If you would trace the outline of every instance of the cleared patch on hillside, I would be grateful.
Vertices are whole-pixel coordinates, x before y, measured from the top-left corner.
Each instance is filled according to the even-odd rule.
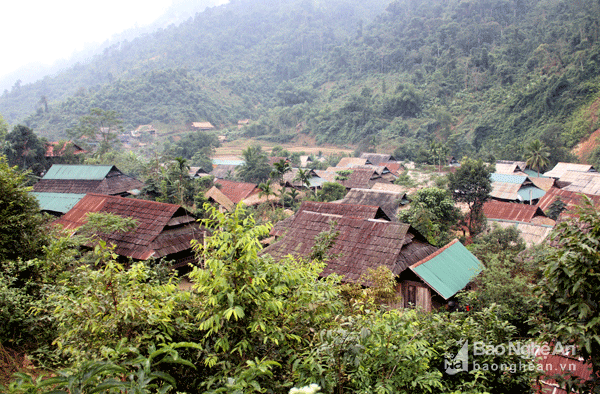
[[[575,146],[572,151],[579,159],[584,164],[594,150],[600,143],[599,139],[600,135],[600,129],[597,129],[586,139],[580,143]],[[594,101],[589,108],[588,112],[590,117],[590,124],[597,124],[600,105],[600,98]]]
[[[251,145],[256,143],[260,145],[265,152],[269,153],[276,146],[280,146],[291,152],[304,152],[308,155],[320,152],[324,155],[336,154],[341,152],[351,154],[353,149],[337,147],[333,145],[325,144],[317,144],[315,139],[304,134],[300,134],[297,142],[291,143],[275,143],[263,141],[259,141],[250,139],[241,139],[224,143],[216,151],[214,157],[216,158],[237,157],[241,156],[241,152]]]

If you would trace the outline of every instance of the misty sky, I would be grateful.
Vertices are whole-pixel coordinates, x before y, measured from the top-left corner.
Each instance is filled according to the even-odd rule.
[[[70,0],[10,0],[3,2],[0,26],[1,47],[3,60],[0,64],[0,78],[26,64],[40,62],[49,65],[57,60],[68,58],[75,51],[83,49],[86,44],[103,42],[112,36],[136,25],[141,26],[150,24],[169,8],[173,0],[106,0],[102,1]]]

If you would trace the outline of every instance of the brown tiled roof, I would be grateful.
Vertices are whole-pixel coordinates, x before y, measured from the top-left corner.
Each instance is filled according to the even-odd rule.
[[[228,180],[220,179],[214,183],[222,186],[218,187],[220,191],[226,196],[235,204],[249,197],[250,195],[259,191],[256,184],[252,183],[230,181]]]
[[[333,181],[339,183],[349,189],[356,188],[370,188],[380,176],[376,172],[375,168],[359,168],[337,167],[329,167],[326,172],[351,171],[351,173],[347,176],[348,180],[335,180],[335,176]],[[321,176],[318,171],[317,173],[321,177],[327,179],[323,176]]]
[[[390,162],[395,161],[395,158],[391,155],[387,154],[367,153],[361,153],[360,158],[367,159],[371,164],[376,165],[380,165],[380,163],[385,162]]]
[[[120,255],[140,260],[145,260],[151,257],[162,257],[191,249],[190,243],[191,239],[202,239],[202,235],[194,217],[181,207],[177,205],[144,200],[96,194],[88,194],[77,203],[72,209],[53,223],[69,230],[75,230],[87,221],[86,215],[91,212],[111,213],[123,217],[129,217],[135,219],[139,225],[132,231],[125,233],[114,233],[104,236],[106,240],[116,245],[115,252]]]
[[[96,193],[110,195],[125,195],[131,190],[143,188],[144,183],[128,176],[121,174],[116,176],[108,177],[102,180],[80,180],[58,179],[41,179],[34,185],[33,190],[37,192],[68,193],[75,193],[79,194],[90,193]]]
[[[484,215],[489,219],[497,219],[530,223],[533,217],[538,215],[545,216],[542,210],[538,206],[525,204],[513,203],[490,200],[484,203],[483,210]]]
[[[405,193],[401,193],[392,191],[367,189],[356,188],[349,191],[343,199],[338,202],[344,204],[354,204],[376,206],[380,207],[392,221],[395,221],[398,210],[400,206],[400,201],[405,197]]]
[[[390,220],[390,219],[379,206],[351,204],[320,202],[306,201],[302,203],[302,204],[298,212],[309,211],[319,213],[351,217],[367,219],[375,219]]]
[[[271,255],[278,261],[288,255],[305,257],[309,255],[314,244],[314,239],[319,233],[329,230],[332,222],[336,222],[335,229],[339,234],[329,253],[338,256],[329,262],[321,275],[326,276],[335,273],[344,276],[344,281],[351,282],[361,282],[361,277],[369,268],[374,269],[382,265],[388,267],[396,276],[409,266],[437,249],[413,234],[408,224],[368,219],[364,219],[305,211],[298,213],[289,225],[286,234],[278,241],[262,251]]]

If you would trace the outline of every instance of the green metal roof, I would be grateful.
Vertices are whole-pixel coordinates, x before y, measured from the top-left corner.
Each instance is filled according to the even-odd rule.
[[[524,186],[519,189],[518,194],[521,198],[524,201],[528,201],[538,199],[542,197],[546,194],[546,191],[545,191],[534,186]]]
[[[114,166],[110,165],[62,165],[54,164],[48,171],[43,178],[44,179],[78,180],[100,180],[104,179]]]
[[[526,176],[516,175],[503,174],[497,173],[491,173],[490,176],[492,182],[514,183],[515,184],[523,184],[527,178]]]
[[[49,211],[63,213],[67,212],[85,196],[85,194],[54,193],[44,192],[32,192],[31,194],[37,198],[41,211]]]
[[[457,239],[452,242],[431,255],[410,267],[410,269],[446,300],[451,297],[461,290],[470,282],[471,278],[477,275],[481,272],[483,266],[476,257],[463,246]]]

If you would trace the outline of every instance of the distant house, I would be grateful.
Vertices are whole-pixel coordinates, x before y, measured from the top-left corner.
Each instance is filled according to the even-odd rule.
[[[193,128],[198,130],[205,131],[213,130],[216,128],[209,122],[193,122],[192,125]]]
[[[342,158],[341,158],[336,167],[348,167],[356,165],[362,166],[367,165],[371,165],[372,163],[368,160],[364,158],[344,157]]]
[[[388,154],[366,153],[361,153],[359,157],[362,159],[366,159],[367,160],[373,165],[381,165],[381,163],[386,162],[397,162],[396,158],[392,155]]]
[[[144,200],[97,194],[87,194],[63,216],[53,223],[61,226],[67,230],[76,230],[87,221],[86,214],[93,212],[111,213],[123,217],[127,217],[135,219],[139,225],[135,229],[126,233],[113,233],[102,236],[106,241],[115,245],[115,251],[122,259],[145,260],[152,258],[162,258],[173,261],[172,268],[180,268],[197,262],[190,243],[192,239],[203,240],[204,232],[199,226],[194,216],[179,205],[169,204]]]
[[[357,188],[370,188],[375,182],[383,182],[382,175],[378,173],[376,168],[359,168],[337,167],[330,167],[325,171],[330,174],[330,177],[318,171],[316,173],[321,177],[341,184],[348,189]]]
[[[297,177],[299,170],[298,168],[292,168],[292,170],[288,172],[283,175],[283,181],[285,186],[294,188],[299,189],[306,187]],[[312,170],[304,170],[309,172],[309,187],[312,189],[317,189],[322,187],[323,183],[329,181],[317,175],[318,171]]]
[[[596,169],[592,165],[586,164],[578,164],[574,163],[558,162],[553,169],[543,174],[546,177],[551,177],[559,180],[564,176],[567,171],[573,171],[583,173],[597,173]]]
[[[528,247],[542,243],[548,236],[551,232],[555,224],[554,220],[548,218],[540,207],[536,205],[503,202],[491,200],[486,202],[483,207],[483,213],[491,227],[495,225],[503,228],[516,227],[520,232],[523,239]]]
[[[546,192],[535,185],[527,176],[494,173],[490,175],[492,190],[489,195],[494,199],[509,202],[517,202],[536,203]]]
[[[128,196],[136,194],[143,188],[144,183],[134,178],[124,174],[114,166],[110,165],[70,165],[54,164],[42,178],[33,187],[33,191],[39,193],[56,193],[79,194],[96,193],[109,195]]]
[[[582,195],[586,196],[592,200],[594,204],[600,205],[600,196],[596,195],[588,195],[584,193],[579,193],[560,188],[553,187],[539,200],[537,207],[546,212],[555,201],[559,199],[566,205],[566,209],[559,217],[565,217],[577,215],[577,208],[582,205]]]
[[[288,158],[280,156],[270,156],[272,157],[268,157],[268,163],[270,167],[274,166],[274,164],[278,162],[283,161],[287,163],[291,163],[291,162]]]
[[[247,126],[250,122],[250,119],[244,119],[242,120],[238,120],[237,124],[239,129],[240,128]]]
[[[592,171],[582,172],[569,170],[564,172],[557,182],[564,190],[578,193],[582,193],[590,195],[600,195],[600,173]]]
[[[205,197],[210,201],[218,203],[222,210],[231,211],[235,209],[235,205],[246,200],[252,196],[260,194],[260,189],[258,189],[257,184],[244,182],[238,182],[221,179],[215,179],[215,185],[205,193]]]
[[[495,172],[501,174],[511,175],[515,175],[528,176],[524,171],[526,170],[526,162],[522,161],[514,161],[498,160],[495,164]]]
[[[82,148],[78,145],[71,141],[63,141],[61,142],[57,141],[55,142],[51,142],[46,145],[46,150],[45,157],[51,160],[55,158],[59,158],[64,156],[69,150],[75,155],[87,153],[87,151]]]
[[[399,162],[382,162],[381,164],[380,162],[380,166],[385,166],[390,172],[396,176],[399,176],[405,170]]]
[[[234,177],[237,166],[233,164],[213,164],[213,168],[210,174],[219,179],[230,179]]]
[[[410,225],[376,218],[382,211],[375,207],[328,203],[308,204],[304,203],[300,210],[293,218],[285,220],[286,224],[272,230],[272,235],[279,235],[278,240],[263,250],[264,254],[269,254],[277,261],[288,255],[297,256],[307,256],[315,242],[315,238],[319,233],[329,230],[332,224],[339,233],[330,251],[334,257],[320,274],[324,277],[334,273],[342,276],[344,282],[368,285],[363,276],[368,270],[385,266],[396,276],[398,283],[398,290],[403,295],[400,307],[418,306],[428,311],[440,306],[468,284],[481,268],[478,260],[456,241],[444,248],[439,249],[431,245],[416,231]]]

